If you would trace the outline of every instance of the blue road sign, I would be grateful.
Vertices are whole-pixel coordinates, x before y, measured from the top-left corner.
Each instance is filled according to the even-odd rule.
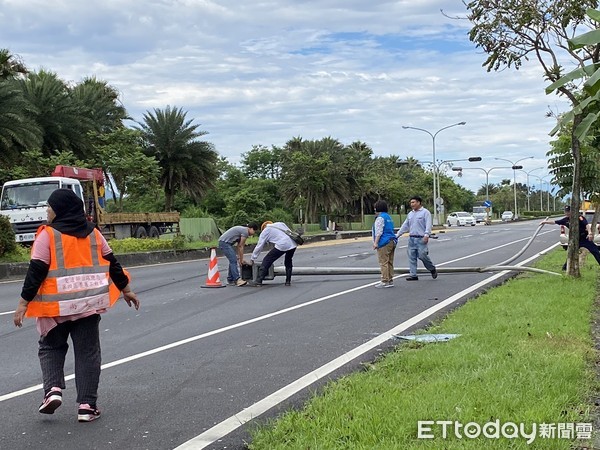
[[[492,202],[489,200],[487,200],[483,202],[483,206],[487,207],[491,207],[492,206]]]

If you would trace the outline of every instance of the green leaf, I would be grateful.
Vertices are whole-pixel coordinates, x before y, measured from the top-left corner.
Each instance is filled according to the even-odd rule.
[[[550,131],[549,135],[552,136],[556,135],[556,133],[558,133],[562,127],[572,121],[574,117],[574,113],[572,110],[565,113],[561,116],[557,122],[557,125]]]
[[[587,15],[594,20],[598,22],[600,22],[600,10],[591,9],[587,9],[586,12]]]
[[[595,45],[600,43],[600,29],[596,29],[575,37],[568,40],[570,49],[573,50],[579,49],[589,45]]]
[[[588,132],[590,128],[594,123],[597,119],[599,113],[591,113],[584,117],[581,123],[577,127],[575,131],[576,136],[580,140],[584,139]]]
[[[568,83],[576,79],[583,78],[587,76],[591,76],[596,70],[596,64],[592,64],[582,67],[578,68],[568,73],[553,83],[545,89],[546,94],[550,94],[558,88],[563,86]]]
[[[600,80],[600,69],[594,72],[591,76],[584,84],[585,87],[589,89],[596,90],[597,90],[597,86],[596,85]]]

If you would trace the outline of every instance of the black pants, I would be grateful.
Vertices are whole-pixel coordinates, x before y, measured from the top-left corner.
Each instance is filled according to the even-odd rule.
[[[286,251],[282,251],[275,248],[269,251],[263,260],[261,264],[260,270],[257,282],[261,283],[267,275],[270,267],[272,266],[275,261],[285,254],[284,264],[286,273],[286,282],[291,282],[292,270],[292,261],[296,248]]]
[[[586,248],[594,257],[600,266],[600,251],[596,245],[593,242],[586,239],[579,242],[580,249],[581,248]]]
[[[579,243],[579,247],[582,248],[586,248],[594,257],[599,265],[600,265],[600,251],[596,245],[591,241],[590,241],[586,239],[585,240],[581,240]],[[566,270],[567,265],[567,261],[563,266],[563,270]]]
[[[73,343],[75,364],[75,378],[78,403],[87,403],[91,405],[96,405],[98,387],[101,368],[101,354],[99,334],[100,315],[96,314],[77,320],[60,323],[45,336],[40,338],[38,354],[42,371],[44,392],[47,393],[53,387],[59,387],[65,390],[64,369],[65,358],[69,346],[68,341],[69,334]]]

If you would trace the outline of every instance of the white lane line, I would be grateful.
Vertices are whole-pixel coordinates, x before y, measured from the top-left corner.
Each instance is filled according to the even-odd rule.
[[[257,417],[285,400],[358,357],[382,344],[395,335],[417,324],[447,306],[459,300],[468,294],[505,275],[509,271],[502,271],[444,300],[391,329],[372,339],[296,380],[218,424],[197,436],[175,448],[175,450],[200,450],[212,444],[238,428],[247,422]],[[543,251],[516,265],[518,266],[524,265],[537,258],[542,254],[559,245],[555,244]]]
[[[365,255],[371,255],[375,253],[371,252],[361,252],[363,253],[358,253],[346,255],[340,256],[336,258],[341,259],[349,258],[356,257],[357,257]]]

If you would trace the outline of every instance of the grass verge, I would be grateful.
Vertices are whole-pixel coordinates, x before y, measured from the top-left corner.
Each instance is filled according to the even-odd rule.
[[[274,422],[258,426],[253,431],[249,448],[255,450],[270,449],[518,449],[523,448],[574,449],[575,438],[560,437],[557,429],[553,438],[540,437],[540,424],[572,424],[592,422],[588,406],[596,387],[593,363],[595,356],[591,334],[592,311],[597,293],[597,265],[591,256],[581,271],[583,277],[579,280],[535,274],[524,274],[468,302],[428,329],[426,333],[458,333],[462,336],[448,342],[432,344],[402,344],[362,372],[353,374],[331,383],[309,401],[302,410],[288,412]],[[422,432],[435,436],[431,439],[418,439],[418,421],[444,421],[466,424],[472,421],[480,426],[497,421],[500,427],[508,423],[524,424],[526,433],[530,434],[534,426],[538,427],[533,445],[528,445],[525,437],[504,438],[504,433],[498,433],[499,438],[473,437],[456,438],[453,423],[444,439],[441,425],[430,425],[431,430]],[[554,270],[561,267],[566,254],[559,249],[545,257],[536,267]],[[488,433],[494,433],[494,428],[487,428]],[[509,435],[513,428],[505,428]]]

